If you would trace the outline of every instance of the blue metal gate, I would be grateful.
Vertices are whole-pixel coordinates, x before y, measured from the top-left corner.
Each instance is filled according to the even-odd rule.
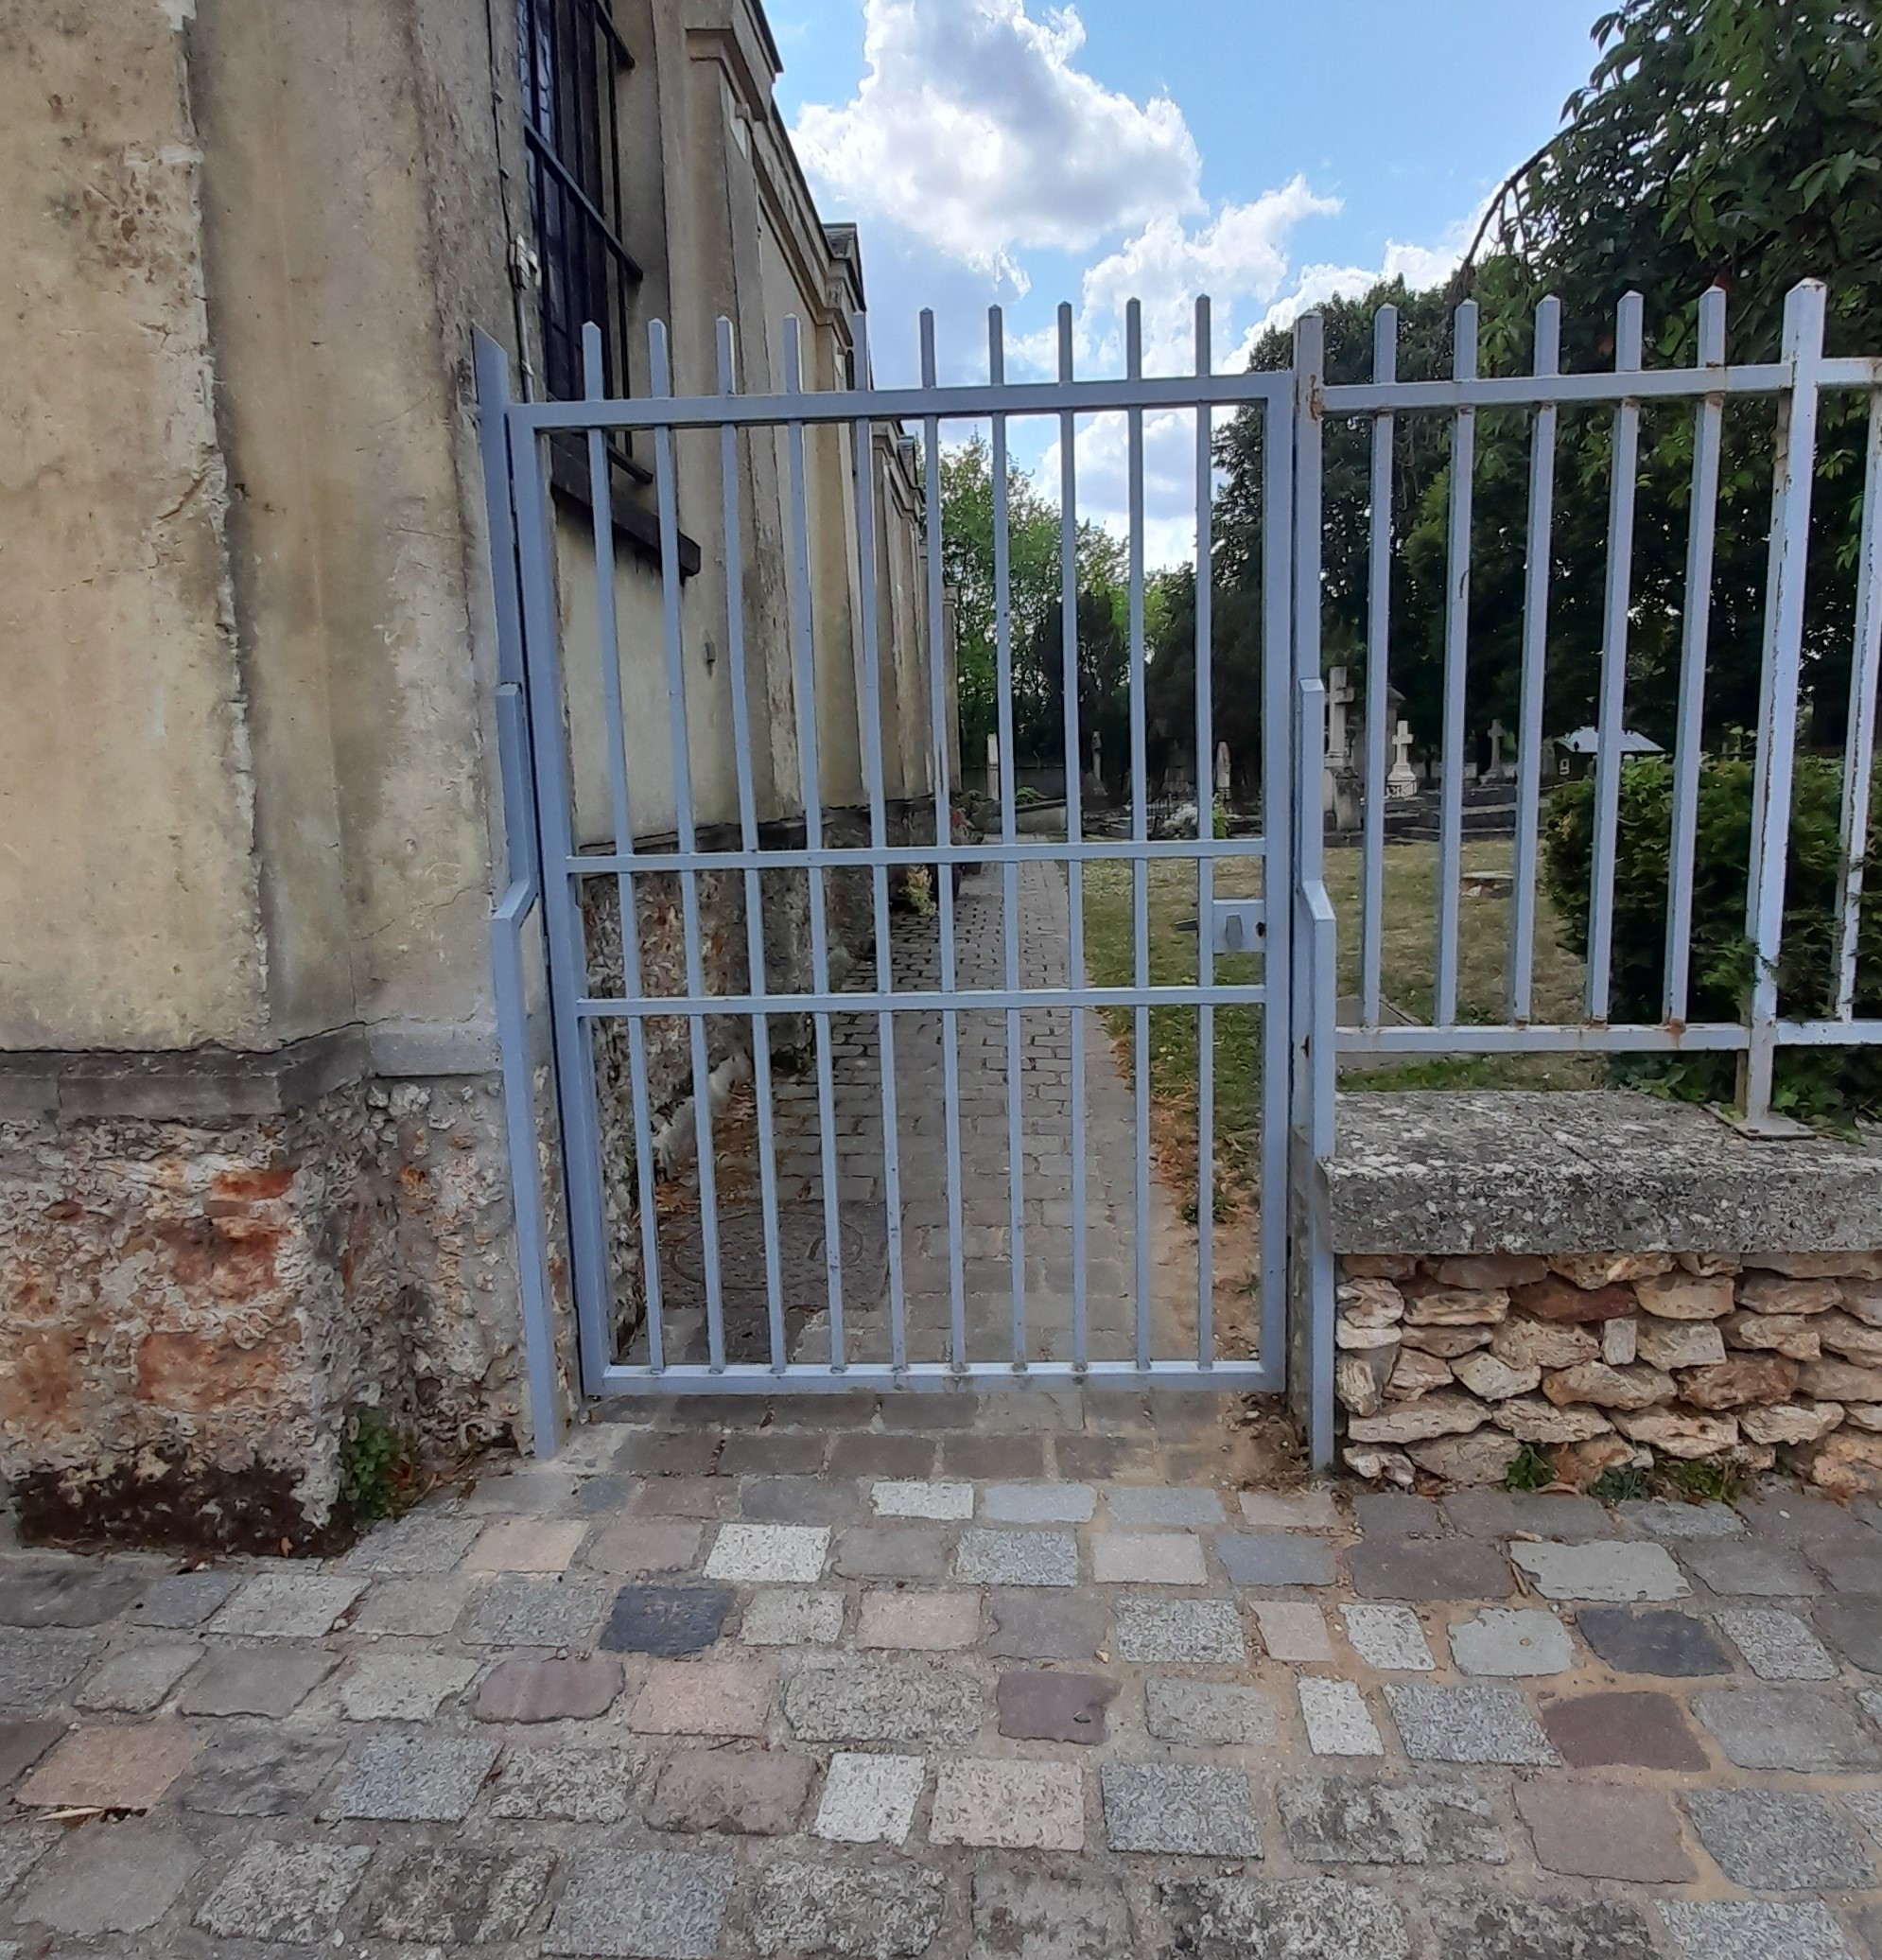
[[[985,382],[938,384],[932,317],[921,321],[921,386],[874,388],[860,315],[836,386],[805,388],[797,323],[787,323],[774,392],[741,392],[730,324],[720,323],[716,393],[673,393],[665,329],[651,329],[648,395],[607,399],[592,332],[587,399],[515,401],[501,351],[480,344],[479,372],[506,705],[501,729],[514,884],[497,930],[514,1131],[526,1136],[536,1091],[519,948],[539,897],[580,1379],[588,1393],[1135,1384],[1274,1391],[1284,1384],[1289,1292],[1331,1287],[1310,1164],[1332,1122],[1330,914],[1317,886],[1320,694],[1316,648],[1296,672],[1295,580],[1318,574],[1296,548],[1294,376],[1213,373],[1206,301],[1197,306],[1193,374],[1144,376],[1136,308],[1122,378],[1075,376],[1070,309],[1061,309],[1056,378],[1009,381],[996,310]],[[1229,761],[1260,818],[1217,816],[1211,456],[1220,417],[1261,418],[1267,515],[1261,569],[1259,753]],[[981,837],[964,831],[952,625],[939,457],[971,430],[984,430],[991,486],[990,683],[998,748]],[[1145,488],[1147,443],[1188,455],[1195,503],[1194,673],[1185,689],[1148,658]],[[1125,489],[1124,673],[1109,698],[1094,693],[1092,630],[1080,617],[1080,437],[1118,440]],[[1054,440],[1060,499],[1055,617],[1016,612],[1007,470],[1014,439]],[[1017,697],[1062,727],[1063,817],[1016,779]],[[1089,748],[1102,698],[1127,717],[1127,773]],[[1151,793],[1159,761],[1164,789],[1188,767],[1191,810]],[[535,1377],[552,1377],[546,1306],[537,1308]]]

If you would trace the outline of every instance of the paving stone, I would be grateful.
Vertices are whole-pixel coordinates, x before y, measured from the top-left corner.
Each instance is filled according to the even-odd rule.
[[[629,1726],[639,1733],[764,1738],[776,1689],[776,1676],[769,1664],[757,1661],[692,1662],[656,1660],[640,1687],[627,1717]]]
[[[1357,1685],[1347,1681],[1303,1676],[1296,1685],[1311,1750],[1319,1757],[1371,1758],[1384,1756],[1384,1743]]]
[[[1801,1618],[1779,1609],[1722,1609],[1716,1616],[1720,1626],[1759,1678],[1769,1681],[1835,1679],[1838,1671],[1834,1659]]]
[[[1283,1829],[1295,1856],[1304,1862],[1420,1866],[1467,1861],[1505,1864],[1510,1855],[1489,1798],[1472,1786],[1434,1780],[1415,1785],[1374,1781],[1371,1777],[1285,1777],[1277,1788]]]
[[[436,1639],[450,1635],[462,1616],[470,1594],[465,1583],[423,1579],[378,1581],[370,1586],[350,1622],[350,1630],[357,1634]]]
[[[1112,1487],[1106,1496],[1107,1519],[1115,1527],[1154,1525],[1171,1527],[1212,1526],[1223,1523],[1224,1514],[1221,1497],[1214,1489],[1195,1486],[1150,1486]]]
[[[1574,1768],[1625,1765],[1673,1771],[1699,1771],[1707,1767],[1706,1756],[1676,1699],[1661,1693],[1635,1690],[1589,1693],[1544,1699],[1542,1708],[1542,1724],[1565,1761]]]
[[[432,1720],[445,1702],[462,1694],[479,1671],[477,1662],[442,1655],[368,1653],[357,1657],[350,1673],[340,1682],[340,1698],[344,1718],[355,1721],[425,1722]]]
[[[60,1843],[64,1835],[61,1828],[36,1822],[0,1824],[0,1896],[8,1894],[53,1846]]]
[[[251,1579],[216,1613],[208,1627],[218,1635],[260,1637],[318,1638],[328,1633],[366,1589],[365,1579],[305,1570],[264,1572]]]
[[[121,1824],[100,1823],[69,1834],[52,1856],[43,1863],[16,1906],[21,1917],[77,1938],[147,1931],[166,1916],[201,1863],[200,1852],[184,1835],[174,1829],[136,1822]]]
[[[1861,1824],[1872,1839],[1882,1846],[1882,1788],[1846,1790],[1841,1793],[1843,1802]]]
[[[377,1894],[364,1915],[362,1932],[386,1940],[439,1942],[454,1951],[467,1945],[517,1943],[525,1935],[546,1893],[557,1856],[551,1849],[458,1846],[410,1848],[375,1873]]]
[[[1790,1904],[1739,1900],[1716,1902],[1664,1901],[1658,1906],[1682,1960],[1859,1960],[1821,1902]]]
[[[984,1718],[983,1692],[971,1675],[932,1663],[914,1660],[906,1662],[855,1662],[837,1667],[804,1668],[790,1679],[785,1689],[785,1716],[793,1733],[803,1740],[819,1741],[924,1742],[961,1747],[977,1737]]]
[[[757,1881],[750,1928],[758,1951],[765,1956],[844,1956],[844,1960],[911,1960],[930,1950],[947,1909],[944,1874],[907,1863],[887,1866],[838,1866],[782,1859],[767,1866]]]
[[[490,1816],[505,1820],[613,1825],[624,1820],[646,1759],[636,1750],[621,1748],[548,1747],[511,1747],[505,1753],[488,1803]]]
[[[571,1507],[582,1479],[557,1465],[540,1465],[530,1460],[512,1463],[508,1468],[479,1477],[473,1488],[458,1501],[457,1515],[480,1518],[496,1514],[525,1514],[539,1517],[556,1516]]]
[[[1250,1527],[1261,1531],[1330,1531],[1339,1529],[1344,1522],[1331,1491],[1310,1489],[1289,1493],[1276,1493],[1245,1491],[1239,1494],[1239,1503],[1244,1521]]]
[[[929,1827],[930,1841],[937,1845],[955,1844],[1018,1849],[1080,1851],[1084,1843],[1084,1782],[1081,1768],[1072,1763],[970,1759],[946,1761],[939,1768]]]
[[[1610,1533],[1612,1528],[1605,1509],[1592,1498],[1573,1496],[1516,1493],[1490,1489],[1471,1489],[1455,1493],[1443,1499],[1443,1514],[1454,1531],[1467,1536],[1489,1539],[1507,1538],[1521,1532],[1554,1540],[1573,1540],[1598,1537]]]
[[[1531,1677],[1563,1672],[1574,1665],[1573,1641],[1558,1616],[1544,1609],[1513,1609],[1490,1607],[1467,1620],[1453,1622],[1449,1634],[1453,1661],[1460,1671],[1471,1674],[1510,1677]]]
[[[900,1592],[883,1590],[865,1593],[862,1599],[855,1644],[860,1648],[889,1648],[937,1651],[967,1648],[975,1644],[981,1633],[981,1598],[977,1592]]]
[[[1617,1607],[1583,1606],[1577,1612],[1577,1628],[1597,1656],[1621,1672],[1683,1678],[1731,1673],[1733,1664],[1709,1625],[1693,1614],[1678,1610],[1633,1611]]]
[[[826,1474],[832,1479],[888,1478],[913,1479],[926,1477],[934,1465],[934,1444],[927,1437],[904,1435],[847,1434],[832,1439]]]
[[[1021,1590],[1009,1592],[994,1591],[988,1596],[990,1617],[994,1630],[985,1648],[990,1655],[1001,1657],[1081,1660],[1094,1658],[1103,1645],[1107,1620],[1106,1604],[1100,1596],[1075,1593],[1064,1596]]]
[[[1271,1695],[1256,1688],[1155,1675],[1145,1681],[1146,1730],[1153,1738],[1189,1746],[1267,1746],[1276,1740],[1276,1714]]]
[[[1054,1741],[1096,1746],[1106,1740],[1106,1709],[1118,1691],[1115,1681],[1092,1674],[1011,1669],[1000,1674],[996,1692],[998,1732],[1012,1739]]]
[[[1537,1590],[1549,1599],[1603,1602],[1664,1601],[1689,1596],[1691,1587],[1669,1554],[1657,1543],[1610,1540],[1574,1545],[1542,1542],[1511,1544],[1509,1558],[1531,1578]]]
[[[901,1517],[938,1521],[971,1519],[974,1512],[974,1491],[972,1483],[916,1480],[884,1480],[874,1483],[870,1496],[876,1515],[882,1517]]]
[[[842,1577],[853,1579],[885,1579],[939,1580],[945,1571],[946,1537],[938,1528],[912,1525],[903,1527],[860,1528],[845,1531],[838,1543],[833,1570]]]
[[[1696,1877],[1695,1867],[1683,1846],[1678,1817],[1668,1798],[1659,1791],[1611,1784],[1532,1777],[1515,1785],[1516,1810],[1530,1831],[1539,1865],[1556,1874],[1642,1883],[1686,1883]]]
[[[329,1941],[375,1851],[371,1846],[278,1843],[265,1840],[251,1845],[196,1916],[196,1924],[217,1936],[307,1946]]]
[[[1821,1594],[1824,1587],[1803,1559],[1760,1543],[1699,1542],[1682,1546],[1681,1555],[1687,1567],[1714,1593],[1723,1596],[1772,1596],[1789,1598]]]
[[[189,1629],[201,1625],[220,1607],[240,1583],[238,1574],[221,1570],[207,1569],[160,1577],[146,1587],[131,1617],[143,1625],[170,1629]]]
[[[955,1557],[955,1576],[965,1583],[1019,1586],[1074,1586],[1078,1578],[1076,1540],[1069,1531],[971,1529],[963,1532]]]
[[[477,1719],[490,1723],[536,1724],[554,1721],[594,1719],[605,1713],[620,1691],[623,1677],[620,1663],[606,1654],[569,1659],[510,1658],[498,1663],[479,1684],[476,1704]]]
[[[67,1731],[69,1724],[62,1721],[0,1721],[0,1790],[11,1784],[17,1777],[44,1756]]]
[[[86,1680],[75,1698],[75,1706],[84,1709],[149,1714],[160,1706],[185,1673],[201,1658],[205,1650],[200,1641],[148,1641],[112,1654]]]
[[[810,1584],[821,1578],[827,1559],[830,1535],[828,1527],[813,1526],[729,1523],[722,1525],[704,1569],[707,1580],[754,1584]]]
[[[1249,1602],[1259,1627],[1262,1644],[1272,1659],[1298,1663],[1330,1662],[1333,1653],[1321,1607],[1306,1601],[1260,1601]]]
[[[316,1648],[278,1647],[256,1649],[223,1649],[211,1654],[194,1671],[179,1695],[179,1710],[188,1716],[261,1716],[282,1718],[292,1712],[339,1665],[338,1657]]]
[[[1108,1845],[1113,1850],[1238,1858],[1262,1856],[1247,1777],[1240,1769],[1227,1766],[1182,1763],[1133,1763],[1110,1761],[1102,1766],[1101,1782]]]
[[[1165,1881],[1157,1888],[1159,1903],[1176,1937],[1173,1951],[1193,1960],[1408,1960],[1413,1951],[1401,1909],[1383,1891],[1318,1877],[1266,1883],[1242,1879]]]
[[[555,1579],[506,1574],[489,1583],[479,1601],[464,1638],[472,1643],[503,1646],[586,1647],[594,1640],[615,1590],[604,1580],[570,1575]]]
[[[1048,1470],[1043,1434],[994,1435],[976,1428],[942,1438],[941,1467],[947,1474],[964,1479],[1018,1480],[1043,1478]],[[1009,1411],[1015,1417],[1026,1411],[1018,1406]]]
[[[1091,1519],[1095,1506],[1095,1494],[1089,1486],[1078,1483],[1046,1482],[991,1484],[981,1491],[981,1515],[988,1521],[1017,1524],[1085,1523]]]
[[[101,1642],[93,1635],[47,1630],[20,1630],[0,1627],[0,1713],[36,1715],[64,1697],[64,1691],[85,1672],[99,1653]]]
[[[1554,1766],[1558,1756],[1516,1689],[1494,1685],[1440,1686],[1432,1684],[1387,1683],[1385,1697],[1408,1757],[1418,1761]]]
[[[831,1758],[813,1829],[815,1835],[836,1842],[905,1844],[926,1780],[926,1764],[920,1757],[839,1752]]]
[[[1836,1542],[1810,1545],[1807,1551],[1808,1560],[1837,1592],[1871,1596],[1882,1594],[1882,1539],[1873,1545],[1853,1546]]]
[[[1348,1548],[1346,1556],[1349,1574],[1355,1592],[1364,1598],[1414,1601],[1501,1600],[1514,1589],[1507,1557],[1493,1545],[1473,1540],[1426,1540],[1383,1537]]]
[[[1629,1526],[1657,1538],[1675,1540],[1727,1538],[1742,1536],[1746,1531],[1745,1521],[1729,1506],[1712,1500],[1695,1504],[1672,1500],[1624,1500],[1617,1508],[1617,1514]]]
[[[200,1752],[200,1741],[183,1724],[170,1719],[151,1722],[80,1727],[68,1734],[13,1793],[15,1803],[42,1808],[144,1811],[153,1807]]]
[[[1238,1585],[1268,1587],[1331,1585],[1335,1578],[1333,1548],[1322,1539],[1297,1535],[1218,1532],[1213,1543],[1231,1582]]]
[[[626,1476],[606,1475],[589,1478],[579,1485],[571,1501],[570,1509],[576,1515],[584,1517],[613,1516],[627,1510],[639,1480]]]
[[[637,1516],[710,1519],[723,1517],[736,1506],[740,1494],[736,1482],[691,1476],[650,1474],[633,1489],[629,1503],[629,1512]]]
[[[1094,1535],[1090,1542],[1093,1579],[1099,1584],[1132,1584],[1151,1585],[1205,1585],[1207,1574],[1200,1540],[1186,1532],[1169,1531],[1150,1532],[1109,1532]]]
[[[462,1563],[464,1572],[476,1574],[517,1572],[551,1575],[567,1569],[591,1528],[583,1520],[557,1521],[522,1518],[502,1521],[486,1526]]]
[[[1809,1689],[1741,1686],[1701,1692],[1693,1698],[1693,1708],[1732,1762],[1742,1768],[1790,1769],[1810,1772],[1882,1769],[1882,1749],[1846,1703],[1826,1693]]]
[[[286,1814],[299,1809],[322,1784],[341,1752],[339,1739],[290,1733],[276,1727],[219,1723],[186,1780],[179,1787],[179,1800],[184,1809],[200,1813],[225,1816],[263,1816]]]
[[[1738,1788],[1691,1791],[1685,1803],[1702,1845],[1730,1881],[1748,1889],[1763,1891],[1850,1890],[1866,1888],[1875,1881],[1872,1864],[1858,1838],[1840,1822],[1824,1797],[1805,1792]]]
[[[741,1477],[765,1475],[815,1476],[823,1471],[828,1448],[828,1439],[820,1433],[763,1431],[727,1436],[723,1443],[716,1465],[716,1474],[722,1477]]]
[[[630,1586],[619,1592],[599,1640],[603,1649],[670,1657],[701,1652],[716,1643],[735,1596],[723,1586]]]
[[[1218,1600],[1155,1600],[1123,1598],[1116,1608],[1116,1642],[1119,1657],[1132,1663],[1185,1663],[1196,1665],[1234,1665],[1246,1660],[1246,1649],[1240,1616],[1233,1602]]]
[[[1425,1908],[1435,1937],[1434,1952],[1470,1956],[1470,1960],[1656,1960],[1656,1941],[1647,1922],[1634,1906],[1611,1899],[1559,1897],[1548,1899],[1520,1898],[1502,1893],[1477,1892],[1461,1899],[1431,1900]]]
[[[480,1739],[452,1740],[384,1733],[371,1738],[350,1754],[340,1779],[322,1810],[322,1818],[461,1822],[498,1756],[498,1743]]]
[[[834,1526],[851,1521],[858,1514],[857,1495],[852,1487],[815,1478],[773,1478],[744,1484],[740,1494],[740,1516],[749,1521],[803,1528]]]
[[[779,1588],[768,1588],[753,1595],[745,1607],[740,1628],[740,1639],[749,1646],[778,1646],[835,1643],[842,1636],[845,1602],[842,1592]]]
[[[1362,1533],[1368,1536],[1438,1537],[1443,1531],[1442,1519],[1438,1505],[1430,1499],[1394,1492],[1361,1494],[1354,1501],[1354,1519]]]
[[[148,1574],[69,1557],[39,1566],[0,1567],[0,1624],[25,1629],[92,1627],[115,1618],[132,1607],[148,1581]]]
[[[705,1527],[697,1522],[682,1520],[669,1521],[624,1518],[611,1521],[594,1532],[582,1554],[583,1564],[599,1571],[624,1577],[690,1571],[697,1559]]]
[[[624,1956],[624,1960],[709,1960],[716,1952],[736,1871],[730,1856],[668,1851],[625,1852],[605,1848],[579,1853],[541,1944],[544,1953],[589,1956]]]
[[[713,1749],[685,1750],[664,1760],[645,1808],[645,1820],[652,1829],[670,1831],[784,1835],[796,1829],[817,1767],[810,1758],[782,1752]]]
[[[1420,1619],[1408,1606],[1351,1603],[1341,1606],[1347,1639],[1363,1664],[1377,1671],[1431,1671],[1437,1666]]]
[[[1002,1869],[980,1864],[973,1874],[971,1892],[972,1940],[967,1960],[1114,1960],[1132,1951],[1128,1913],[1123,1890],[1116,1882],[1094,1872],[1072,1878],[1027,1867]]]
[[[721,1437],[705,1428],[694,1430],[643,1430],[625,1436],[614,1459],[614,1470],[664,1481],[705,1479],[712,1474],[723,1441]]]

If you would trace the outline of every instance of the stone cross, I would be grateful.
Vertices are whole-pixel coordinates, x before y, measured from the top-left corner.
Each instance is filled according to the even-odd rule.
[[[1490,779],[1499,779],[1505,774],[1503,745],[1507,737],[1499,718],[1492,720],[1488,731],[1490,753],[1488,774]]]
[[[1397,798],[1410,797],[1417,795],[1417,779],[1410,761],[1412,732],[1407,722],[1400,719],[1393,736],[1394,756],[1386,785],[1388,796]]]
[[[985,744],[985,761],[986,793],[989,798],[997,799],[1001,794],[1001,760],[999,737],[997,733],[988,733]]]
[[[1231,777],[1229,752],[1227,743],[1219,743],[1216,749],[1214,770],[1214,785],[1217,796],[1226,799],[1231,787]]]
[[[1356,698],[1356,691],[1349,684],[1347,668],[1339,665],[1331,671],[1327,691],[1328,711],[1326,759],[1335,767],[1343,767],[1351,761],[1348,709]]]

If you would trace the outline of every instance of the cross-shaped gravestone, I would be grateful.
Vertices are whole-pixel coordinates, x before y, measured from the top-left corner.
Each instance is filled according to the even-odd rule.
[[[1410,797],[1417,795],[1417,779],[1410,761],[1412,732],[1407,722],[1402,719],[1398,723],[1393,736],[1394,759],[1387,779],[1387,794],[1393,797]]]

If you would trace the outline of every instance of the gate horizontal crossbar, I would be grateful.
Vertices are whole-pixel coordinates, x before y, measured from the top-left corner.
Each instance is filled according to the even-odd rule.
[[[584,998],[573,1003],[577,1012],[588,1017],[635,1019],[802,1013],[1022,1011],[1038,1012],[1078,1007],[1260,1006],[1267,993],[1263,985],[1216,984],[1207,988],[1193,986],[1055,988],[888,991],[879,989],[844,992]]]
[[[748,1393],[954,1391],[1100,1386],[1269,1393],[1283,1387],[1280,1370],[1258,1362],[1226,1361],[1206,1366],[1194,1362],[1039,1362],[969,1365],[958,1370],[946,1363],[851,1366],[730,1364],[716,1370],[707,1365],[681,1364],[659,1368],[621,1365],[607,1367],[601,1378],[601,1393],[641,1394],[693,1392]]]
[[[1070,842],[1064,840],[1004,844],[992,841],[964,846],[834,847],[721,851],[636,850],[630,853],[587,853],[565,858],[563,867],[568,875],[581,876],[754,869],[915,867],[958,864],[968,866],[990,863],[1112,862],[1228,860],[1257,863],[1266,856],[1264,840],[1256,839]]]

